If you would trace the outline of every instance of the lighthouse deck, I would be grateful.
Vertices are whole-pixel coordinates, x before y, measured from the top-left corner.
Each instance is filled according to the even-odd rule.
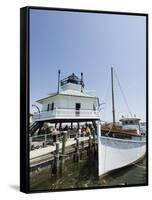
[[[46,120],[61,119],[96,119],[94,120],[99,119],[99,111],[87,110],[82,110],[66,109],[55,109],[51,111],[45,111],[37,113],[34,113],[33,117],[33,121],[42,121]]]

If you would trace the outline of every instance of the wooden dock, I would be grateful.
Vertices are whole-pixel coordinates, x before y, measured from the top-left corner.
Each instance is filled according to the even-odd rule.
[[[30,151],[30,168],[31,168],[44,164],[44,163],[49,162],[55,159],[56,153],[56,145],[54,144],[55,145],[51,145],[38,149],[37,149]],[[72,138],[68,138],[65,144],[65,149],[67,149],[69,150],[66,150],[66,154],[74,153],[80,150],[78,149],[81,149],[82,150],[87,147],[91,148],[90,145],[91,140],[93,140],[93,137],[91,136],[89,137],[80,137],[76,139]],[[65,156],[63,155],[62,154],[62,142],[58,142],[59,144],[59,152],[61,156]],[[78,147],[76,146],[79,145]]]

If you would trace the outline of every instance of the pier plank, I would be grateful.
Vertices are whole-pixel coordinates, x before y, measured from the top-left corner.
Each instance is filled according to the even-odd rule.
[[[34,151],[30,151],[30,160],[32,160],[36,158],[38,158],[45,155],[49,154],[55,151],[56,150],[56,146],[55,145],[53,146],[48,146],[43,148],[32,150]],[[66,143],[66,147],[76,144],[76,140],[73,138],[69,138]],[[85,141],[86,141],[90,138],[88,137],[80,137],[79,140],[80,142]],[[60,150],[62,147],[62,142],[60,142],[59,147]]]

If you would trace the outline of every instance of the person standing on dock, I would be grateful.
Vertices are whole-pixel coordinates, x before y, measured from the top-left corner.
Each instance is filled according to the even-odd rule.
[[[80,137],[82,132],[81,130],[81,126],[78,131],[78,137]]]
[[[91,135],[91,131],[88,125],[86,128],[86,134],[87,136]]]
[[[59,133],[59,131],[55,128],[54,128],[52,133],[53,139],[53,143],[56,143],[58,139]]]

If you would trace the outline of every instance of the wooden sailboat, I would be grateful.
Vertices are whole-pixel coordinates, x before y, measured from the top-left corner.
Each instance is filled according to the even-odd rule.
[[[113,122],[113,126],[109,127],[104,126],[100,128],[100,125],[98,124],[98,136],[98,174],[100,178],[108,174],[114,170],[130,165],[139,161],[139,160],[143,158],[146,152],[146,141],[145,136],[142,135],[140,131],[140,122],[139,124],[140,119],[135,117],[127,118],[129,117],[125,118],[120,119],[120,120],[122,124],[122,128],[117,128],[115,124],[115,114],[114,93],[114,92],[113,69],[113,66],[111,69],[112,91],[112,100]]]

